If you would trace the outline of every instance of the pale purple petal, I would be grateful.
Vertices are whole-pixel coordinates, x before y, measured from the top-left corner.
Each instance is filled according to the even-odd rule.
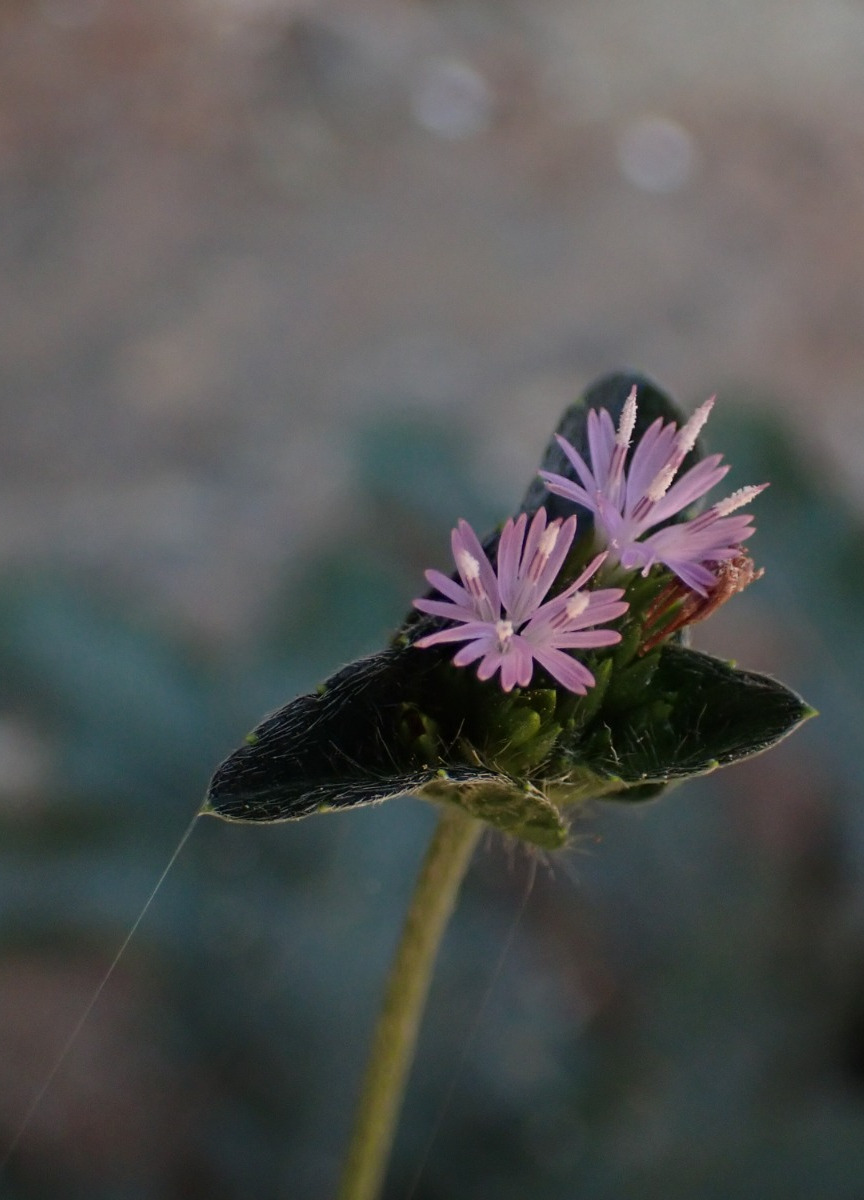
[[[620,601],[625,594],[625,589],[617,587],[598,589],[590,592],[590,609],[593,611],[603,605],[613,602]]]
[[[514,686],[526,686],[530,683],[533,672],[533,660],[530,650],[521,643],[519,638],[514,637],[503,654],[501,665],[501,687],[506,692],[510,692]]]
[[[478,538],[469,524],[462,519],[451,535],[451,541],[454,559],[464,584],[468,587],[469,582],[465,575],[460,561],[465,551],[478,562],[479,580],[485,593],[486,601],[478,601],[478,614],[489,620],[497,620],[500,613],[500,599],[496,576]]]
[[[573,516],[563,523],[557,520],[547,526],[545,509],[541,508],[536,513],[529,528],[518,569],[516,586],[511,589],[508,585],[505,603],[510,620],[517,626],[530,617],[553,583],[568,552],[576,531],[576,520]],[[551,532],[556,538],[545,562],[541,554],[541,548]],[[500,583],[503,598],[504,579]]]
[[[425,576],[430,585],[454,603],[468,606],[473,604],[473,599],[468,591],[449,577],[434,569],[425,571]]]
[[[608,552],[604,551],[595,556],[589,563],[577,579],[572,586],[572,590],[577,590],[585,585],[596,573],[608,557]]]
[[[472,621],[427,635],[417,641],[414,645],[421,648],[426,648],[434,645],[460,641],[465,641],[480,637],[490,638],[497,646],[497,640],[494,633],[494,626],[482,621]]]
[[[573,467],[587,493],[592,494],[597,490],[599,485],[594,475],[579,452],[563,436],[556,434],[556,441]]]
[[[710,524],[700,524],[700,517],[688,522],[669,526],[645,539],[641,544],[657,561],[710,558],[716,549],[734,548],[754,532],[750,513],[713,520]]]
[[[496,574],[491,565],[484,549],[473,529],[467,521],[460,520],[451,540],[456,548],[467,551],[479,564],[480,580],[487,595],[494,605],[500,606]]]
[[[586,628],[592,625],[599,625],[615,620],[624,615],[629,607],[629,602],[620,599],[594,603],[592,594],[592,601],[583,613],[567,622],[566,628],[568,632]],[[617,590],[619,596],[623,595],[623,591]]]
[[[716,538],[736,543],[746,539],[755,531],[753,514],[748,513],[738,514],[719,518],[713,521],[710,528],[714,530]]]
[[[615,445],[616,431],[610,415],[605,408],[600,410],[592,409],[588,414],[587,429],[592,471],[598,488],[604,490],[608,477],[611,460]]]
[[[530,684],[533,674],[533,655],[531,647],[524,643],[518,634],[512,641],[514,651],[519,657],[519,673],[516,681],[522,688]]]
[[[508,520],[503,528],[499,542],[497,554],[497,569],[500,598],[505,609],[511,612],[518,585],[519,565],[527,520],[527,516],[523,512],[515,522]]]
[[[603,552],[595,557],[579,577],[562,592],[537,609],[532,618],[535,622],[539,620],[555,616],[562,608],[567,600],[590,580],[608,556],[608,552]],[[617,596],[624,593],[619,589],[612,589]]]
[[[587,508],[593,512],[596,508],[595,488],[590,493],[564,476],[552,472],[543,471],[539,473],[549,491],[570,500]]]
[[[592,626],[615,620],[628,610],[629,602],[620,599],[624,594],[623,589],[609,589],[601,593],[590,593],[588,606],[575,617],[562,619],[567,602],[558,603],[563,597],[557,597],[537,613],[522,631],[522,635],[534,644],[559,645],[563,635],[580,631]],[[595,605],[594,595],[602,595],[608,597]]]
[[[704,405],[681,431],[674,423],[657,418],[642,435],[625,464],[623,488],[618,465],[613,479],[610,475],[610,463],[621,461],[613,422],[607,410],[593,410],[588,414],[587,429],[590,457],[588,464],[562,437],[557,438],[584,487],[548,472],[541,473],[549,491],[578,503],[595,513],[595,531],[625,570],[641,569],[644,575],[658,562],[703,593],[714,577],[706,565],[733,558],[753,530],[752,517],[720,516],[754,498],[760,489],[743,489],[744,494],[736,505],[737,493],[696,520],[656,530],[703,496],[723,479],[728,470],[719,454],[707,457],[675,481],[674,475],[695,432],[703,424],[711,405]],[[560,605],[557,610],[544,607],[534,612],[534,620],[559,618],[555,628],[562,628]],[[662,493],[656,501],[649,501],[649,495]]]
[[[482,681],[488,681],[502,665],[503,654],[501,650],[496,647],[487,651],[481,661],[477,671],[477,676]]]
[[[657,503],[651,510],[650,525],[661,523],[689,506],[704,495],[725,477],[730,469],[728,465],[720,466],[722,455],[711,455],[692,468],[681,477]]]
[[[622,635],[618,631],[606,629],[583,629],[562,633],[556,636],[554,643],[554,648],[566,649],[591,648],[602,647],[620,643]]]
[[[707,597],[710,590],[716,583],[716,577],[710,570],[700,563],[687,561],[677,562],[671,560],[664,564],[676,575],[680,578],[687,587],[701,595]]]
[[[470,664],[486,655],[493,649],[497,648],[497,639],[492,635],[487,635],[461,648],[454,657],[453,661],[456,666],[462,667]]]
[[[524,575],[538,547],[546,528],[547,518],[545,509],[541,507],[536,511],[529,527],[520,559],[519,571],[520,577]]]
[[[625,511],[629,512],[643,495],[657,475],[669,460],[677,431],[675,423],[664,424],[659,416],[643,435],[633,451],[627,474],[627,485]]]
[[[575,536],[577,525],[575,516],[569,518],[561,525],[556,543],[545,565],[540,573],[532,595],[532,609],[536,607],[545,597],[556,578],[568,554]]]
[[[551,648],[535,646],[532,651],[534,659],[555,679],[563,686],[574,693],[584,695],[589,687],[594,685],[594,676],[581,662],[562,651]]]
[[[458,621],[471,622],[476,621],[477,615],[475,610],[464,605],[456,605],[446,601],[439,601],[422,597],[414,600],[413,604],[415,608],[424,613]]]

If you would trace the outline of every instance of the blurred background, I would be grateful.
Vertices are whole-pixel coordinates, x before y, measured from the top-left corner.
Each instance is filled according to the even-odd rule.
[[[563,407],[601,372],[628,366],[649,372],[687,408],[718,391],[709,444],[735,462],[735,484],[770,480],[751,547],[767,576],[698,631],[696,645],[785,679],[823,713],[775,752],[642,807],[599,805],[579,816],[571,848],[540,869],[503,966],[488,991],[532,874],[528,856],[491,836],[480,849],[440,962],[388,1185],[387,1200],[582,1200],[864,1197],[864,815],[860,736],[864,663],[864,5],[850,0],[655,0],[5,0],[0,7],[0,513],[0,1142],[7,1144],[196,809],[212,769],[262,714],[383,641],[417,592],[423,567],[446,564],[449,528],[458,516],[489,527],[515,507]],[[7,1200],[319,1200],[331,1197],[382,978],[434,812],[410,797],[378,808],[269,828],[200,823],[28,1129],[0,1189]]]

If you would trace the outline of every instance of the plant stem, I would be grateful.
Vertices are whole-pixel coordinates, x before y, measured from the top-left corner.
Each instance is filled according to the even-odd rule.
[[[444,809],[424,859],[390,973],[371,1048],[337,1200],[375,1200],[379,1196],[394,1136],[406,1078],[414,1051],[437,951],[483,824],[450,803]]]

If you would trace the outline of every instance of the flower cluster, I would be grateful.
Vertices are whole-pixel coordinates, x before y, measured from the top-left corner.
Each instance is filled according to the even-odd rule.
[[[628,607],[621,588],[582,590],[607,556],[600,553],[573,583],[550,601],[543,602],[560,570],[575,535],[577,518],[547,523],[546,511],[538,509],[526,533],[527,515],[507,520],[499,541],[496,573],[471,526],[462,520],[452,535],[452,550],[462,585],[437,570],[426,571],[427,580],[446,600],[420,598],[413,602],[420,611],[453,620],[460,624],[419,639],[416,644],[420,648],[451,642],[467,642],[454,656],[455,665],[464,666],[479,660],[478,678],[488,681],[499,669],[502,688],[507,691],[530,684],[535,661],[567,689],[582,695],[595,682],[590,670],[564,650],[614,645],[622,636],[614,630],[591,628],[621,616]]]
[[[497,565],[494,569],[470,524],[461,520],[452,535],[453,556],[462,584],[436,570],[426,571],[426,579],[444,599],[419,598],[413,604],[422,612],[453,620],[457,624],[417,640],[418,648],[464,641],[452,660],[459,667],[479,661],[478,678],[488,680],[498,671],[504,692],[530,684],[535,662],[568,690],[582,695],[595,681],[589,669],[566,651],[615,645],[622,636],[615,630],[597,627],[624,615],[629,606],[620,587],[583,590],[607,558],[627,570],[640,569],[645,576],[656,563],[673,573],[691,592],[706,598],[717,583],[717,568],[741,557],[741,543],[753,533],[752,516],[738,512],[768,485],[742,488],[693,519],[669,523],[723,479],[729,470],[719,455],[710,455],[675,480],[711,411],[713,400],[706,401],[680,429],[674,422],[653,421],[630,454],[637,413],[635,386],[625,402],[617,429],[606,409],[589,412],[587,426],[590,463],[563,437],[556,438],[580,482],[549,471],[539,472],[549,490],[591,511],[598,540],[605,547],[576,580],[550,600],[545,600],[562,568],[576,533],[576,515],[549,523],[543,507],[536,511],[529,527],[526,514],[506,523],[498,544]]]
[[[710,565],[734,559],[741,553],[741,543],[754,532],[751,514],[731,515],[751,502],[767,485],[742,488],[692,520],[667,525],[649,534],[701,498],[725,477],[729,469],[717,454],[705,458],[675,482],[676,475],[695,444],[714,404],[708,399],[679,430],[675,424],[658,418],[645,432],[624,469],[638,411],[635,387],[626,400],[617,431],[607,410],[591,410],[587,420],[590,466],[565,438],[557,438],[581,483],[548,471],[539,472],[550,491],[582,505],[593,513],[598,536],[625,569],[641,568],[644,575],[658,562],[679,577],[687,587],[705,597],[716,580]]]

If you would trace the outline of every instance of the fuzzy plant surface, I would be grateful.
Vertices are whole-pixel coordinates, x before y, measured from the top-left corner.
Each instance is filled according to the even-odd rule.
[[[300,696],[266,718],[216,771],[203,811],[235,822],[274,822],[386,800],[407,793],[458,806],[501,831],[551,851],[568,841],[568,808],[593,797],[636,802],[655,797],[670,784],[758,754],[784,737],[814,712],[799,696],[775,680],[687,647],[686,630],[759,576],[742,543],[755,531],[747,508],[765,485],[743,488],[699,512],[700,501],[728,472],[719,454],[705,455],[700,434],[712,407],[710,400],[686,420],[673,401],[646,377],[622,373],[602,378],[565,412],[517,514],[482,540],[461,520],[452,536],[455,572],[427,571],[430,592],[420,597],[386,649],[343,667],[310,694]]]

